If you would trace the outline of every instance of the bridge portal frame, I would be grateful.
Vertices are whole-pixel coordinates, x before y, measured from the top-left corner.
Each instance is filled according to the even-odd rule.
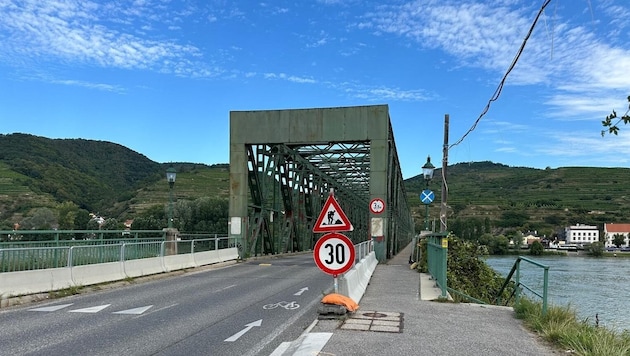
[[[377,259],[384,262],[410,241],[413,235],[413,222],[406,198],[387,105],[367,106],[230,112],[230,168],[229,235],[241,243],[241,259],[254,255],[301,251],[312,249],[319,234],[312,234],[312,227],[330,190],[334,190],[335,196],[354,227],[354,231],[347,233],[355,243],[372,240]],[[369,202],[376,197],[386,202],[385,212],[377,214],[369,211]]]

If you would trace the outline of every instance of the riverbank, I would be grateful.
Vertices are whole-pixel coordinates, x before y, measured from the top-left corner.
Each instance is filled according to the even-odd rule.
[[[540,303],[534,303],[526,298],[514,307],[517,317],[523,320],[525,325],[556,348],[566,353],[584,356],[617,355],[630,355],[630,331],[618,332],[594,325],[585,320],[578,320],[576,313],[568,307],[564,308],[558,307],[552,307],[548,309],[546,314],[542,315],[542,308]]]
[[[624,297],[630,294],[630,274],[626,273],[630,268],[630,258],[597,258],[588,256],[584,254],[573,254],[569,257],[556,255],[552,256],[526,256],[549,267],[548,296],[549,305],[564,307],[570,306],[580,319],[588,320],[591,324],[595,325],[595,320],[599,319],[599,326],[603,326],[615,331],[630,330],[630,314],[621,311],[630,310],[630,299]],[[520,269],[522,282],[531,287],[538,292],[542,292],[543,285],[541,269],[522,264]],[[483,258],[489,266],[502,275],[507,276],[514,264],[517,256],[488,256]]]

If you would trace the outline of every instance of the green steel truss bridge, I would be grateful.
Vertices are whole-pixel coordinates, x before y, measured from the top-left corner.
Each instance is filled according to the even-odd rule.
[[[234,111],[230,113],[230,236],[240,241],[242,257],[311,250],[321,234],[311,231],[331,191],[352,224],[353,231],[343,233],[355,243],[373,240],[377,259],[382,262],[393,256],[410,242],[414,234],[414,224],[407,200],[387,105],[372,106],[260,111]],[[375,198],[385,202],[384,210],[370,209],[370,204]]]

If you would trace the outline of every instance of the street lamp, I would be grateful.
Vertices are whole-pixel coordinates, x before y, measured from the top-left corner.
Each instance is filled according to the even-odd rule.
[[[421,198],[423,203],[425,204],[425,208],[426,212],[425,217],[425,231],[429,231],[429,204],[432,202],[434,195],[429,189],[429,183],[432,179],[435,167],[430,160],[430,156],[428,156],[427,161],[422,167],[423,176],[425,181],[425,191],[423,191]]]
[[[173,227],[173,189],[176,178],[176,170],[172,167],[171,167],[166,170],[166,177],[167,181],[169,184],[169,200],[168,227],[169,229]]]

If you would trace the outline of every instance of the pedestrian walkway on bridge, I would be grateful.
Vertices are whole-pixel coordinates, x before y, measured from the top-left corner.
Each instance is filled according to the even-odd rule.
[[[438,297],[441,293],[433,287],[433,283],[415,270],[411,270],[408,263],[413,244],[411,244],[386,263],[377,266],[357,311],[347,315],[345,320],[318,320],[308,334],[302,335],[301,346],[288,350],[282,355],[336,355],[340,356],[361,355],[480,355],[488,356],[525,355],[539,356],[555,354],[552,348],[534,334],[528,331],[516,317],[512,308],[486,305],[429,301]],[[309,340],[323,340],[310,344]]]

